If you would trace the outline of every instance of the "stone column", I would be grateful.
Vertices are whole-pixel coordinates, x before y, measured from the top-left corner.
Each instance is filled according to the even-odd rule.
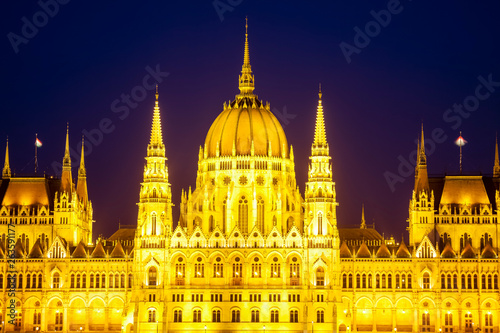
[[[47,323],[47,317],[46,313],[47,309],[47,304],[45,303],[46,304],[42,307],[41,312],[41,321],[40,330],[44,332],[45,332],[48,330]],[[44,301],[43,298],[41,304],[44,304],[43,301]],[[5,330],[5,325],[4,328]]]
[[[91,308],[87,307],[85,309],[86,318],[85,319],[85,325],[84,330],[86,331],[90,331],[90,325],[91,317],[92,311],[91,313]]]
[[[106,306],[104,312],[105,323],[104,326],[104,330],[106,333],[109,329],[109,307]]]
[[[376,332],[377,330],[377,325],[376,316],[377,310],[375,306],[372,309],[372,332]]]
[[[396,329],[397,324],[397,317],[396,308],[392,308],[394,309],[391,309],[392,317],[392,330],[393,332],[395,327]]]
[[[462,332],[462,309],[458,309],[458,331],[461,332]],[[456,326],[456,324],[452,325],[455,326]]]
[[[69,331],[68,314],[68,307],[66,303],[63,308],[63,332],[67,332]]]
[[[414,307],[414,315],[413,326],[412,330],[414,333],[418,333],[419,331],[419,314],[418,307],[416,304]]]
[[[353,304],[352,315],[352,326],[351,330],[352,332],[356,332],[357,331],[357,327],[356,320],[357,310],[354,306]]]

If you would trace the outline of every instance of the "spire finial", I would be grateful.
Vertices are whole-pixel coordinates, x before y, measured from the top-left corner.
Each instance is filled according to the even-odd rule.
[[[239,77],[239,83],[240,97],[245,95],[249,96],[253,96],[254,84],[254,77],[252,74],[250,62],[249,52],[248,35],[248,18],[246,18],[245,31],[244,61],[242,67],[241,75]]]
[[[159,97],[158,88],[158,84],[156,87],[156,99],[154,108],[152,125],[151,132],[150,142],[148,146],[148,156],[165,156],[165,148],[163,144],[161,123],[159,102],[158,101]]]
[[[81,156],[80,160],[79,175],[80,177],[80,174],[82,171],[85,172],[84,152],[85,143],[84,142],[84,136],[82,133],[82,141]]]
[[[362,229],[366,229],[365,213],[364,208],[364,204],[362,204],[362,211],[361,224],[360,228]]]
[[[9,156],[8,141],[8,136],[7,138],[6,145],[6,149],[4,166],[2,174],[2,178],[5,179],[10,178],[11,176],[11,172],[9,160]]]
[[[322,95],[321,88],[320,86],[319,93],[319,98],[318,102],[316,119],[315,132],[314,140],[313,145],[313,150],[316,146],[316,148],[322,148],[327,146],[326,134],[323,111],[322,100],[321,101]]]
[[[495,144],[495,158],[494,163],[493,176],[496,177],[500,177],[500,163],[499,159],[498,140],[498,135],[496,135]]]
[[[67,128],[65,145],[65,149],[63,161],[63,166],[67,166],[71,167],[71,163],[69,145],[69,122],[67,122]]]

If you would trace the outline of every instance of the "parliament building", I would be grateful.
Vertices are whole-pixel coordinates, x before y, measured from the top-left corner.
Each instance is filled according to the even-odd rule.
[[[198,154],[198,168],[195,187],[182,192],[179,221],[173,221],[171,188],[157,92],[138,203],[137,225],[121,226],[111,237],[95,239],[92,233],[93,205],[88,196],[83,147],[77,177],[73,178],[67,130],[62,173],[56,177],[41,176],[23,177],[12,174],[7,146],[0,188],[0,332],[106,332],[175,333],[188,332],[211,333],[248,332],[499,332],[500,314],[499,271],[500,163],[496,146],[492,175],[429,177],[422,129],[415,172],[415,185],[410,197],[406,241],[385,238],[361,218],[361,225],[338,228],[336,192],[320,90],[315,123],[305,192],[300,193],[296,180],[293,147],[289,145],[283,128],[265,103],[254,94],[254,78],[250,64],[248,38],[246,34],[242,69],[239,78],[239,94],[224,107],[211,126]]]

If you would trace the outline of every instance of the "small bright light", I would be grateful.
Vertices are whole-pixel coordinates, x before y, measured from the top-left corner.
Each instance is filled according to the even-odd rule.
[[[347,310],[344,310],[344,314],[348,313],[347,312]]]
[[[405,310],[402,310],[402,313],[405,314]]]
[[[449,311],[446,313],[451,314],[451,312]]]
[[[220,275],[220,273],[218,272],[215,274]]]
[[[236,275],[239,276],[239,272],[236,272]]]
[[[296,272],[293,272],[294,277],[296,274]]]
[[[274,272],[274,275],[277,275],[277,272]]]
[[[197,272],[198,277],[200,275],[202,274],[199,272]]]
[[[254,275],[257,276],[259,274],[256,272],[254,272]]]

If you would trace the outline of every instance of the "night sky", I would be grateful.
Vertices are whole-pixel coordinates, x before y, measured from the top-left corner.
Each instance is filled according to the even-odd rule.
[[[318,83],[322,84],[326,127],[337,191],[339,226],[359,224],[362,202],[365,206],[367,223],[375,223],[379,232],[400,238],[405,229],[414,177],[411,162],[422,120],[426,132],[429,174],[457,174],[459,169],[459,148],[453,143],[461,130],[468,143],[464,148],[464,174],[492,174],[495,134],[500,128],[500,1],[319,1],[315,2],[227,0],[213,1],[145,1],[93,2],[61,0],[56,9],[53,0],[41,0],[41,4],[34,1],[8,1],[3,3],[0,22],[2,37],[0,45],[1,157],[8,135],[12,170],[17,174],[34,173],[34,141],[36,132],[44,145],[39,150],[39,171],[55,176],[63,157],[66,122],[70,127],[70,147],[79,154],[82,132],[90,136],[86,154],[89,193],[94,209],[94,238],[101,234],[109,237],[121,224],[135,224],[140,187],[154,104],[153,80],[142,82],[149,72],[158,72],[161,114],[174,202],[174,219],[177,221],[181,189],[195,185],[198,151],[212,122],[222,110],[222,103],[235,97],[243,56],[245,15],[249,21],[250,56],[259,98],[270,103],[294,148],[298,183],[303,194],[314,128]],[[133,93],[139,100],[130,99],[128,107],[122,97]],[[77,174],[78,156],[74,156],[73,175]],[[44,1],[51,15],[43,14]]]

